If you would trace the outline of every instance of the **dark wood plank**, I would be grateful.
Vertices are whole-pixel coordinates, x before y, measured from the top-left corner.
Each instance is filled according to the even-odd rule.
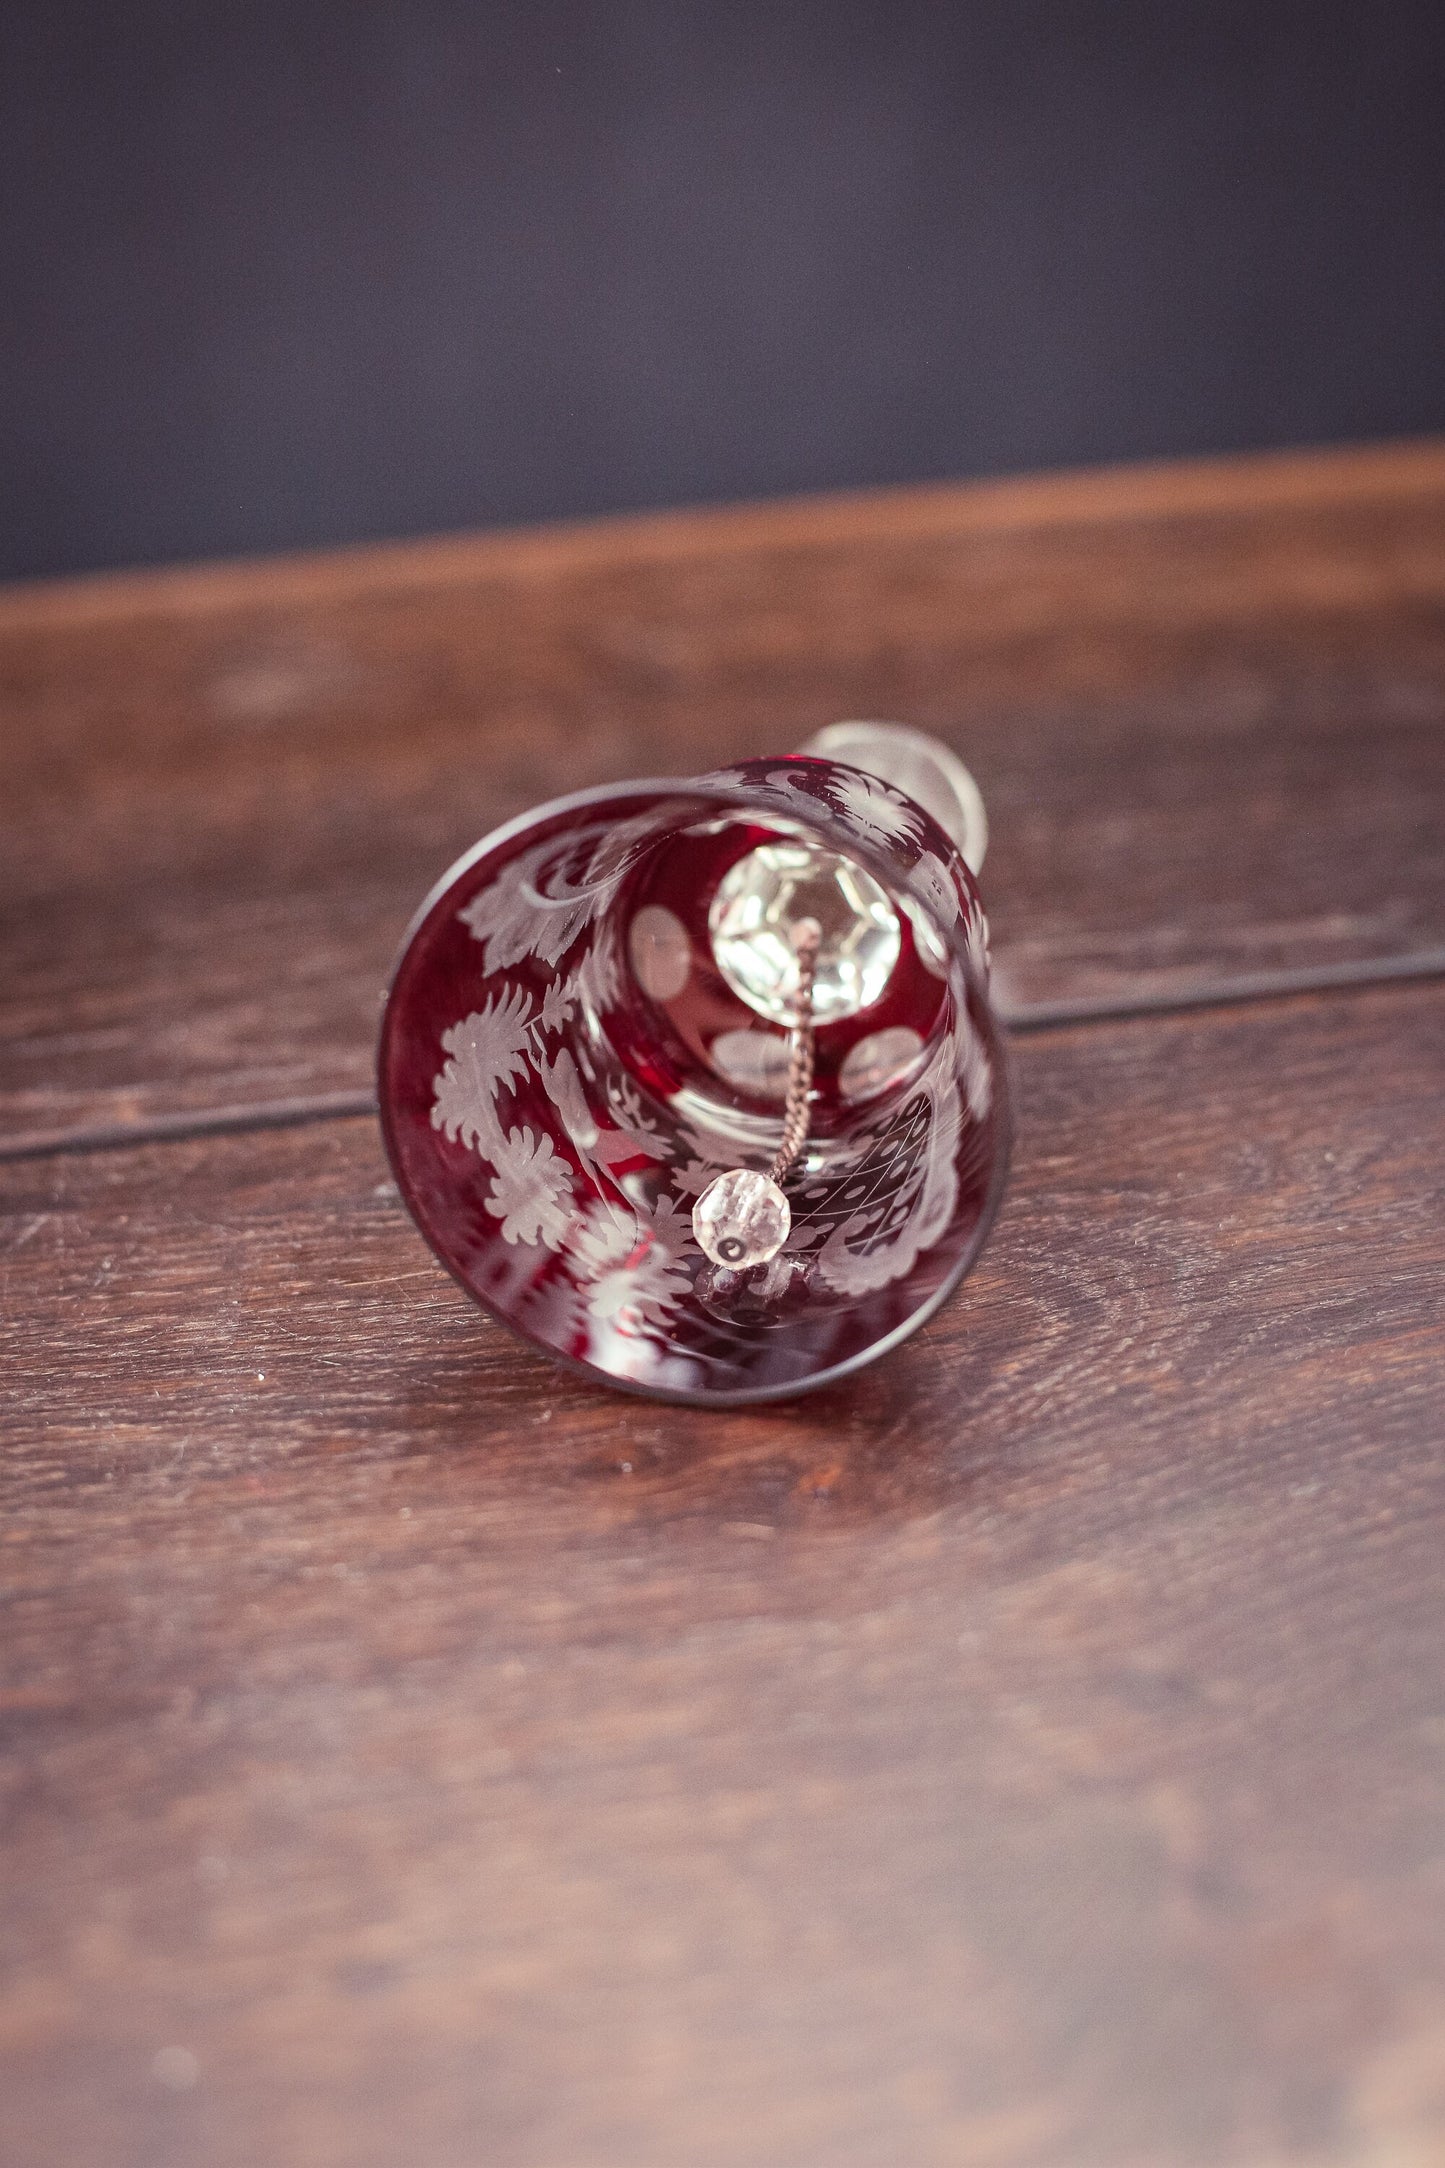
[[[500,818],[582,781],[688,770],[796,742],[821,723],[861,711],[912,720],[949,736],[977,768],[995,821],[986,885],[996,926],[1000,997],[1014,1014],[1181,998],[1266,975],[1395,965],[1444,948],[1445,449],[1417,445],[652,519],[266,566],[108,579],[0,596],[0,1139],[25,1140],[367,1090],[378,993],[410,908],[452,856]]]
[[[0,1645],[7,1919],[0,2015],[0,2158],[17,2168],[280,2161],[344,2168],[874,2168],[883,2161],[1106,2168],[1413,2168],[1445,2153],[1445,1720],[1441,1710],[1445,991],[1417,987],[1036,1035],[1018,1047],[1021,1139],[1014,1195],[976,1280],[911,1346],[842,1390],[785,1408],[717,1417],[590,1394],[484,1323],[424,1254],[392,1194],[370,1124],[354,1121],[11,1164],[1,1178],[6,1627]]]

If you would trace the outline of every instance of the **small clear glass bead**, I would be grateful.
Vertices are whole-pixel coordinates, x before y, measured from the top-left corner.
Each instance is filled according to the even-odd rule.
[[[692,1217],[693,1230],[701,1247],[711,1261],[736,1273],[771,1261],[783,1247],[791,1229],[791,1210],[782,1189],[766,1175],[753,1170],[735,1169],[718,1176],[695,1202]]]

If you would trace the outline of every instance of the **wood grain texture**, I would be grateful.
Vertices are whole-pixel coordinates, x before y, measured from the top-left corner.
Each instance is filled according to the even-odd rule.
[[[1414,987],[1037,1034],[1017,1046],[1021,1138],[1013,1196],[977,1277],[914,1343],[843,1388],[784,1408],[719,1416],[620,1402],[559,1376],[480,1317],[423,1253],[364,1120],[19,1162],[0,1173],[0,1339],[5,1367],[5,1917],[0,2154],[10,2168],[306,2163],[306,2168],[975,2168],[1425,2168],[1445,2155],[1445,1709],[1441,1705],[1445,991]]]
[[[995,843],[986,875],[1004,1006],[1020,1016],[1190,998],[1271,975],[1396,966],[1444,950],[1445,448],[1412,446],[617,522],[574,531],[354,553],[327,561],[88,581],[0,597],[0,1145],[365,1093],[379,992],[410,908],[451,857],[497,821],[563,788],[789,747],[823,722],[870,711],[938,729],[975,765],[990,805]]]

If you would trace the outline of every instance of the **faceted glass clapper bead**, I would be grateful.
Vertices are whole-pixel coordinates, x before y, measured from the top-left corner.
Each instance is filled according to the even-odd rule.
[[[782,1189],[764,1173],[740,1168],[725,1172],[712,1182],[696,1203],[691,1220],[699,1245],[712,1262],[737,1273],[770,1261],[782,1249],[791,1229],[791,1209]]]

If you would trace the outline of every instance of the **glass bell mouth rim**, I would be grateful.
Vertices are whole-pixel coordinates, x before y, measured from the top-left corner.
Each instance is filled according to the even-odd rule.
[[[821,816],[828,810],[802,793],[784,816],[826,849],[845,850],[904,908],[911,901],[922,909],[962,983],[954,998],[969,1003],[986,1041],[990,1067],[994,1142],[986,1190],[967,1240],[938,1285],[912,1312],[874,1340],[812,1374],[773,1382],[714,1388],[673,1385],[613,1372],[565,1350],[501,1307],[468,1278],[415,1208],[386,1081],[387,1056],[396,1022],[395,994],[415,942],[464,879],[490,858],[556,824],[560,831],[573,816],[626,807],[634,813],[675,801],[682,820],[694,820],[732,811],[757,825],[774,809],[757,805],[763,777],[786,771],[840,770],[867,783],[867,772],[821,755],[763,756],[695,777],[646,777],[587,787],[535,804],[484,834],[435,880],[407,924],[387,983],[377,1044],[379,1122],[389,1167],[409,1215],[439,1263],[486,1315],[588,1386],[652,1402],[712,1409],[737,1408],[793,1400],[834,1385],[890,1354],[933,1318],[972,1270],[995,1224],[1006,1188],[1013,1140],[1013,1094],[1008,1043],[990,1002],[987,979],[957,917],[944,924],[884,843],[851,832],[843,843]],[[917,801],[903,798],[930,855],[947,867],[956,861],[970,890],[975,880],[957,845]]]
[[[400,939],[386,983],[384,999],[388,1002],[415,938],[454,886],[483,860],[540,827],[617,802],[643,798],[695,797],[757,817],[756,801],[749,798],[749,780],[736,775],[735,768],[693,777],[647,777],[585,787],[535,804],[494,827],[458,856],[435,880],[413,912]],[[744,764],[775,771],[792,768],[843,769],[866,782],[873,780],[864,770],[825,755],[797,754],[766,756]],[[863,840],[849,839],[847,851],[892,893],[898,884],[898,873],[887,851]],[[916,800],[906,803],[935,844],[935,855],[946,861],[957,856],[972,882],[975,878],[959,847]],[[975,960],[950,927],[937,926],[938,937],[960,961],[973,982],[982,981]],[[807,827],[810,814],[805,800],[790,817]],[[837,849],[836,841],[818,837],[825,849]],[[979,987],[987,1000],[987,983]]]

